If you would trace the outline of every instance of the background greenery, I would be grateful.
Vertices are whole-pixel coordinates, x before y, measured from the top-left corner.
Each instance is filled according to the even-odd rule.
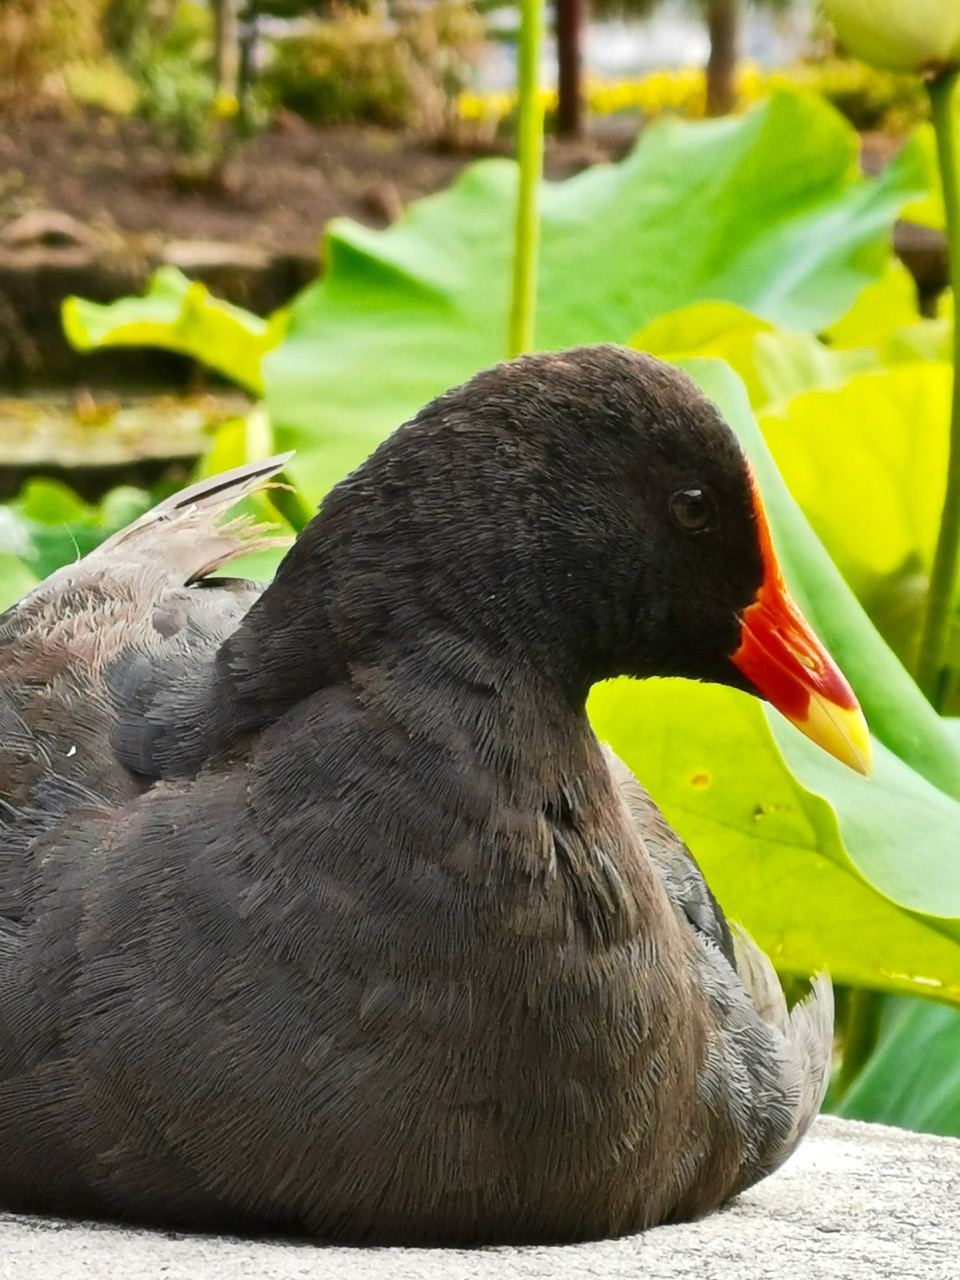
[[[410,126],[429,138],[480,142],[511,130],[516,109],[515,91],[477,89],[474,72],[485,38],[512,39],[487,25],[494,0],[290,0],[242,0],[0,0],[0,109],[33,111],[39,103],[89,104],[143,117],[169,133],[186,157],[216,167],[230,147],[234,129],[242,133],[267,122],[278,107],[319,124],[355,119]],[[824,96],[859,129],[904,129],[927,115],[926,97],[916,76],[872,68],[854,59],[836,56],[826,41],[809,58],[788,67],[764,68],[726,56],[724,98],[743,107],[785,87],[803,87]],[[590,115],[654,118],[666,112],[696,118],[711,113],[706,69],[683,66],[614,81],[585,76],[580,87]],[[226,33],[233,46],[224,45],[216,15],[230,9],[299,19],[296,26],[257,47],[257,75],[242,69],[235,22]],[[599,14],[651,10],[655,0],[627,0],[616,6],[596,0],[592,9]],[[713,8],[737,14],[741,0],[699,0],[709,25]],[[557,88],[541,87],[541,98],[550,120],[558,108]],[[783,0],[764,0],[775,9]]]

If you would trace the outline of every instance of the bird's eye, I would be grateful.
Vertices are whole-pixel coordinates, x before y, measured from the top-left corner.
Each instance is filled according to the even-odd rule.
[[[703,532],[713,528],[716,523],[717,511],[716,504],[711,494],[702,488],[688,488],[678,492],[671,498],[671,514],[678,527],[687,532]]]

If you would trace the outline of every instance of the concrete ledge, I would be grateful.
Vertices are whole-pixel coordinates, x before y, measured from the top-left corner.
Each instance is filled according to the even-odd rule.
[[[574,1247],[488,1250],[352,1249],[309,1244],[192,1236],[0,1215],[0,1278],[12,1280],[234,1280],[238,1278],[372,1280],[545,1280],[553,1278],[612,1280],[954,1280],[960,1275],[960,1142],[882,1127],[821,1118],[795,1157],[780,1172],[741,1197],[728,1209],[697,1223],[659,1228],[641,1236]]]

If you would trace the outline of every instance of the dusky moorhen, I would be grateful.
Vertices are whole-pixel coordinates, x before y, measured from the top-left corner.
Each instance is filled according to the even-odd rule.
[[[836,755],[865,770],[869,744],[853,694],[784,591],[752,477],[730,429],[684,375],[626,348],[598,347],[524,358],[482,373],[427,406],[329,494],[267,588],[207,576],[264,536],[263,530],[217,519],[285,460],[240,469],[173,497],[84,559],[57,572],[0,618],[0,1207],[217,1230],[298,1229],[340,1241],[456,1244],[577,1240],[623,1233],[708,1212],[771,1171],[792,1151],[818,1109],[829,1064],[833,1004],[825,978],[789,1016],[772,967],[745,936],[731,932],[690,855],[628,771],[596,741],[583,707],[590,684],[614,675],[679,675],[733,685],[766,697]]]

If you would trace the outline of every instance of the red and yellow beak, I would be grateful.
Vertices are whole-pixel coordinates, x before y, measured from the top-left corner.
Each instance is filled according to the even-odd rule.
[[[853,691],[812,630],[784,584],[755,482],[753,492],[756,525],[763,563],[763,580],[755,601],[741,613],[742,641],[730,660],[762,696],[802,732],[829,753],[859,773],[869,776],[871,769],[871,747],[867,725]]]

